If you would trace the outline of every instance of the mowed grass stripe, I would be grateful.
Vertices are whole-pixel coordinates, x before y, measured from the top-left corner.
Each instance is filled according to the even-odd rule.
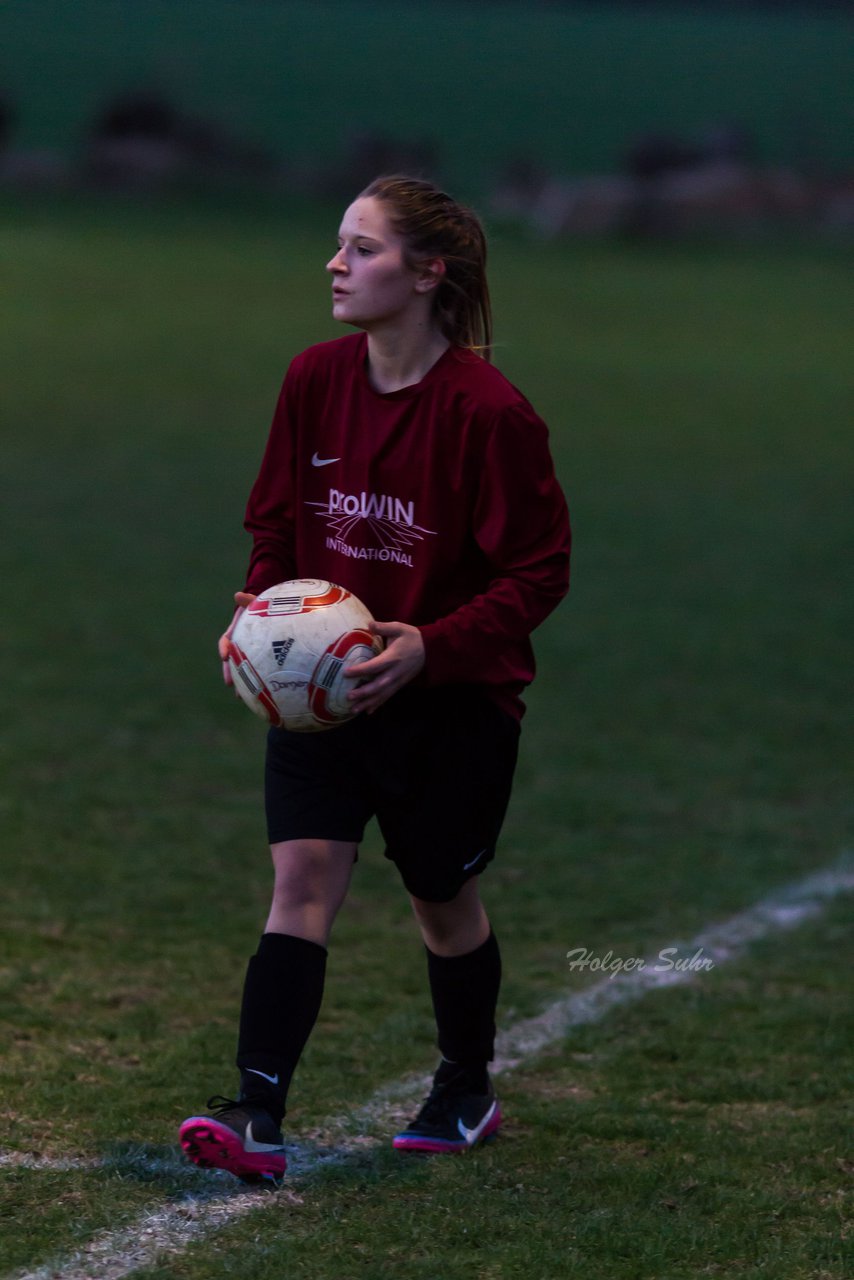
[[[15,1273],[13,1280],[118,1280],[155,1263],[163,1253],[174,1255],[199,1238],[253,1212],[278,1205],[320,1169],[363,1158],[367,1141],[362,1132],[398,1119],[421,1094],[429,1077],[413,1076],[378,1091],[367,1103],[352,1113],[327,1121],[321,1135],[337,1143],[328,1148],[306,1144],[289,1145],[290,1170],[286,1187],[265,1197],[256,1190],[222,1189],[223,1174],[202,1175],[208,1185],[195,1189],[179,1201],[146,1213],[121,1231],[104,1233],[69,1258]],[[709,925],[687,942],[677,938],[644,959],[644,965],[603,978],[586,989],[553,1002],[539,1016],[521,1021],[499,1036],[494,1072],[495,1076],[526,1063],[561,1040],[573,1029],[599,1021],[613,1009],[640,999],[653,990],[679,986],[695,981],[702,969],[687,965],[681,969],[660,960],[663,952],[688,958],[701,952],[715,967],[741,958],[753,943],[792,929],[817,916],[828,903],[840,895],[854,891],[854,860],[846,855],[820,871],[784,887],[721,923]],[[65,1167],[65,1162],[37,1161],[35,1167]]]

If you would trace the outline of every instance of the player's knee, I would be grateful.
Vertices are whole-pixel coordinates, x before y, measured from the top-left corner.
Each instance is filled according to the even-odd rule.
[[[412,908],[427,946],[437,952],[461,953],[474,948],[489,932],[489,922],[479,897],[476,883],[469,880],[455,898],[447,902],[434,902],[411,896]]]
[[[277,872],[274,880],[273,899],[277,905],[285,907],[302,907],[323,901],[327,895],[322,877],[318,875],[316,869],[304,867],[297,868],[286,868]]]
[[[318,842],[290,842],[285,846],[275,847],[273,851],[274,873],[273,901],[278,907],[295,908],[324,904],[338,893],[337,881],[339,877],[337,863]]]

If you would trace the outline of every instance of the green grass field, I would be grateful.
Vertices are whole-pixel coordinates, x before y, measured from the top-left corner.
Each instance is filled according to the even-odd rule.
[[[175,1128],[182,1117],[234,1083],[230,1065],[243,967],[262,923],[270,883],[260,801],[263,729],[221,689],[214,645],[248,554],[241,516],[286,362],[297,349],[333,334],[323,276],[338,212],[6,204],[0,211],[3,425],[0,557],[7,605],[0,635],[2,898],[2,1268],[16,1274],[87,1277],[67,1259],[103,1230],[133,1229],[142,1214],[180,1205],[188,1220],[223,1182],[176,1162]],[[594,980],[566,966],[570,947],[638,956],[696,932],[838,858],[850,844],[851,392],[850,260],[831,248],[532,247],[497,229],[493,268],[500,364],[548,419],[577,534],[571,598],[537,635],[541,674],[530,695],[518,784],[499,858],[483,887],[506,956],[502,1019],[506,1026]],[[494,1145],[466,1159],[424,1162],[369,1145],[133,1274],[140,1278],[252,1277],[651,1280],[703,1277],[843,1280],[852,1165],[845,1143],[847,913],[842,899],[799,929],[758,942],[731,964],[612,1012],[502,1078],[508,1125]],[[334,936],[325,1009],[294,1086],[289,1132],[298,1143],[403,1076],[432,1069],[434,1049],[421,950],[394,874],[371,837]]]
[[[720,123],[744,126],[753,137],[759,162],[850,169],[852,164],[854,47],[851,12],[779,10],[745,3],[706,10],[701,4],[535,3],[432,0],[201,0],[124,2],[117,0],[12,0],[3,7],[0,87],[17,109],[16,140],[27,147],[79,148],[95,115],[113,95],[128,89],[158,87],[187,111],[203,113],[298,166],[345,164],[348,143],[362,131],[439,142],[439,171],[451,188],[479,199],[508,161],[524,155],[559,173],[611,172],[638,131],[675,130],[690,136]]]

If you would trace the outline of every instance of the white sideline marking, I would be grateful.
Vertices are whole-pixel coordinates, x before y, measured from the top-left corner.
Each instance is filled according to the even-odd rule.
[[[574,995],[556,1001],[540,1014],[516,1024],[497,1038],[493,1071],[508,1070],[563,1038],[571,1028],[598,1021],[613,1007],[641,998],[649,990],[688,983],[696,977],[694,971],[660,967],[660,951],[646,958],[645,967],[602,979]],[[718,966],[741,955],[750,944],[774,933],[791,929],[820,914],[826,902],[843,893],[854,891],[854,860],[847,856],[825,869],[776,891],[750,908],[717,925],[711,925],[689,940],[668,944],[684,956],[700,950]]]
[[[287,1189],[265,1194],[237,1187],[228,1175],[201,1175],[209,1185],[195,1189],[181,1200],[142,1214],[134,1223],[118,1231],[99,1233],[81,1250],[31,1271],[14,1273],[10,1280],[119,1280],[139,1269],[152,1266],[159,1256],[179,1253],[199,1237],[251,1212],[300,1201],[290,1188],[324,1164],[339,1164],[373,1142],[358,1134],[377,1123],[390,1121],[422,1094],[430,1076],[412,1076],[377,1091],[363,1107],[323,1124],[323,1135],[339,1139],[336,1148],[324,1150],[309,1145],[289,1146],[289,1177]],[[493,1074],[509,1071],[559,1041],[574,1027],[598,1021],[613,1007],[642,998],[649,990],[693,982],[695,971],[656,968],[657,951],[644,968],[600,979],[586,989],[554,1001],[540,1015],[519,1022],[499,1036]],[[854,861],[846,857],[829,867],[781,889],[718,925],[709,926],[689,941],[670,943],[680,953],[701,951],[718,966],[740,956],[751,943],[794,927],[819,914],[827,901],[854,889]],[[85,1159],[49,1160],[12,1152],[0,1154],[0,1166],[55,1170],[109,1167],[111,1162]],[[148,1172],[188,1173],[187,1164],[178,1160],[142,1161]],[[229,1190],[223,1190],[223,1179],[228,1179]]]

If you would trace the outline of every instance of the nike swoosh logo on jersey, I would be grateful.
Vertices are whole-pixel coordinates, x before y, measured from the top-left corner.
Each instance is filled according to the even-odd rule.
[[[469,862],[463,865],[463,870],[467,870],[474,866],[476,862],[480,859],[487,850],[484,848]]]
[[[266,1153],[283,1151],[285,1149],[279,1144],[270,1144],[258,1142],[254,1139],[252,1131],[252,1121],[250,1120],[247,1125],[243,1142],[244,1149],[246,1153]]]
[[[314,467],[323,467],[331,464],[340,461],[340,457],[320,459],[316,451],[312,457],[311,462]]]
[[[482,1120],[474,1129],[468,1129],[464,1124],[462,1119],[458,1120],[458,1131],[469,1146],[476,1142],[494,1115],[497,1105],[497,1101],[494,1101]]]
[[[246,1068],[247,1071],[260,1076],[271,1083],[273,1085],[278,1085],[279,1081],[279,1076],[278,1072],[274,1075],[270,1075],[258,1069]]]

